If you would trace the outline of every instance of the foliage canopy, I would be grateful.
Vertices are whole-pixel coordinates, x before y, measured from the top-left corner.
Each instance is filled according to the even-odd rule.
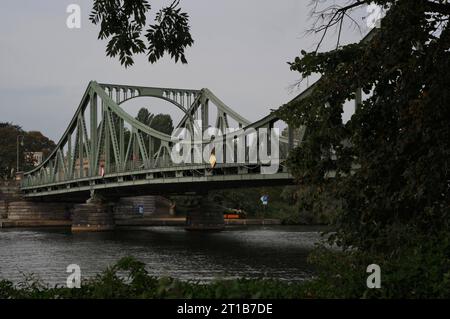
[[[335,222],[337,232],[331,239],[346,248],[355,247],[369,251],[399,252],[401,244],[411,243],[412,234],[433,235],[449,230],[450,220],[450,30],[449,22],[450,4],[446,1],[404,0],[390,1],[373,1],[388,9],[379,29],[366,41],[341,47],[333,51],[321,53],[305,51],[290,64],[292,70],[297,71],[304,77],[317,73],[321,75],[311,95],[301,100],[295,100],[281,107],[278,112],[281,117],[294,126],[307,125],[307,130],[303,144],[291,153],[290,166],[298,181],[304,185],[316,185],[319,192],[328,184],[324,174],[329,171],[336,171],[336,177],[333,182],[333,195],[343,201]],[[342,122],[343,105],[345,101],[353,99],[359,87],[368,95],[347,124]],[[364,5],[372,1],[352,1],[349,6]]]
[[[42,152],[44,157],[47,157],[53,150],[57,146],[54,142],[45,136],[41,132],[33,131],[25,132],[20,126],[9,123],[0,123],[0,178],[11,177],[11,170],[16,171],[17,151],[17,142],[19,142],[19,160],[20,170],[27,171],[35,166],[30,157],[25,156],[27,152]]]
[[[178,7],[180,0],[175,0],[168,6],[161,9],[155,16],[155,23],[148,26],[145,35],[147,42],[146,44],[142,38],[142,34],[146,25],[147,17],[147,13],[151,10],[151,6],[147,0],[94,0],[93,7],[89,18],[92,23],[96,25],[100,24],[100,30],[98,36],[99,39],[109,39],[106,49],[107,56],[112,57],[119,56],[120,63],[126,67],[134,64],[133,55],[146,53],[149,62],[154,63],[164,56],[166,51],[176,63],[179,59],[182,63],[187,63],[184,52],[187,47],[193,44],[193,40],[190,33],[189,16]]]

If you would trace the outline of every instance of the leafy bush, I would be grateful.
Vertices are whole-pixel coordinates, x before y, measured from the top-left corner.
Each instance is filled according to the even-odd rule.
[[[124,257],[113,266],[107,269],[93,278],[83,281],[79,289],[72,289],[60,286],[48,287],[33,276],[27,276],[24,282],[15,285],[11,282],[6,280],[0,280],[0,298],[31,298],[44,299],[89,298],[140,298],[240,298],[301,298],[303,294],[301,283],[290,283],[268,279],[251,279],[219,280],[209,283],[187,282],[167,277],[157,278],[149,275],[145,268],[145,264],[130,257]]]
[[[317,266],[317,275],[315,279],[306,283],[303,288],[305,295],[312,298],[443,298],[450,298],[450,237],[448,233],[439,235],[432,240],[427,240],[411,233],[408,237],[413,241],[398,245],[402,247],[393,255],[371,253],[358,250],[340,251],[329,249],[322,246],[309,256],[310,261]],[[368,289],[366,283],[367,278],[366,267],[371,264],[378,264],[381,269],[381,289]]]

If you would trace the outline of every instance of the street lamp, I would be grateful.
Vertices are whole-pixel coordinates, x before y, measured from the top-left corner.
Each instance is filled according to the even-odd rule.
[[[23,138],[24,140],[24,136],[22,135],[18,135],[17,138],[16,143],[17,141],[17,161],[16,172],[19,172],[19,139],[20,141],[20,146],[23,146],[24,145]]]

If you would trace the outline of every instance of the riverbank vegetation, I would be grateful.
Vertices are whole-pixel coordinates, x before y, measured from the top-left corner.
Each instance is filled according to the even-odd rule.
[[[186,282],[171,278],[158,278],[148,275],[144,264],[130,257],[126,257],[93,278],[83,281],[80,288],[69,288],[61,286],[49,287],[31,275],[27,277],[17,285],[5,280],[0,281],[0,298],[28,298],[49,299],[72,298],[174,298],[293,298],[301,298],[304,294],[301,283],[290,283],[273,280],[253,279],[219,280],[209,283]]]

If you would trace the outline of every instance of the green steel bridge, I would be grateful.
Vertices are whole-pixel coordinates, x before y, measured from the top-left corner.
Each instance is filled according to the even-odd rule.
[[[288,134],[279,138],[279,156],[270,160],[278,166],[277,172],[265,175],[264,170],[269,164],[259,159],[250,161],[250,151],[265,145],[270,150],[270,139],[260,139],[256,133],[256,138],[248,138],[251,134],[261,128],[273,128],[275,123],[280,120],[273,112],[253,124],[225,104],[208,89],[195,90],[185,89],[145,87],[113,84],[102,84],[91,80],[71,121],[54,150],[46,160],[34,169],[23,174],[21,188],[24,197],[32,200],[55,201],[61,200],[86,201],[94,192],[106,197],[113,197],[176,193],[202,193],[211,189],[256,186],[282,185],[292,183],[292,178],[284,164],[289,149],[301,141],[305,128],[295,130],[297,134],[294,138],[294,130],[288,130]],[[196,130],[203,132],[211,126],[209,122],[210,107],[215,107],[217,116],[214,124],[221,132],[225,132],[232,120],[238,126],[233,133],[214,136],[214,140],[222,139],[224,158],[229,151],[235,157],[235,150],[230,150],[226,142],[233,138],[235,145],[240,139],[244,144],[244,162],[226,161],[213,166],[209,162],[176,164],[172,160],[170,154],[174,141],[171,137],[142,123],[126,112],[121,106],[124,102],[140,97],[153,97],[167,101],[182,111],[184,115],[176,127],[180,129],[184,128],[194,137]],[[200,141],[193,141],[194,145],[211,143],[211,139],[200,139]],[[310,93],[311,87],[296,98],[302,98]]]
[[[61,218],[61,211],[71,213],[72,231],[98,231],[114,229],[115,221],[112,212],[122,208],[116,205],[120,198],[144,195],[186,195],[186,201],[182,205],[187,209],[186,230],[222,230],[224,225],[223,212],[207,195],[210,190],[243,187],[284,185],[293,183],[293,178],[285,164],[289,151],[303,140],[306,127],[289,128],[281,135],[263,134],[274,127],[280,119],[273,112],[255,122],[249,121],[226,105],[208,89],[195,90],[172,88],[161,88],[99,83],[91,80],[70,123],[53,151],[45,161],[31,171],[22,173],[20,191],[23,199],[16,208],[16,215],[25,214],[26,219],[33,214],[39,219],[56,208],[55,217]],[[175,126],[183,134],[170,136],[149,127],[123,110],[123,103],[140,97],[151,97],[165,100],[183,112],[182,120]],[[172,155],[181,149],[180,156],[192,155],[196,161],[180,161]],[[317,82],[293,99],[307,98],[316,86]],[[361,88],[355,92],[355,109],[363,102]],[[373,29],[362,41],[370,40],[377,31]],[[220,157],[216,165],[214,161],[207,161],[214,156]],[[326,177],[333,178],[336,172],[326,172]],[[210,128],[219,130],[208,135]],[[195,147],[185,148],[186,144]]]

